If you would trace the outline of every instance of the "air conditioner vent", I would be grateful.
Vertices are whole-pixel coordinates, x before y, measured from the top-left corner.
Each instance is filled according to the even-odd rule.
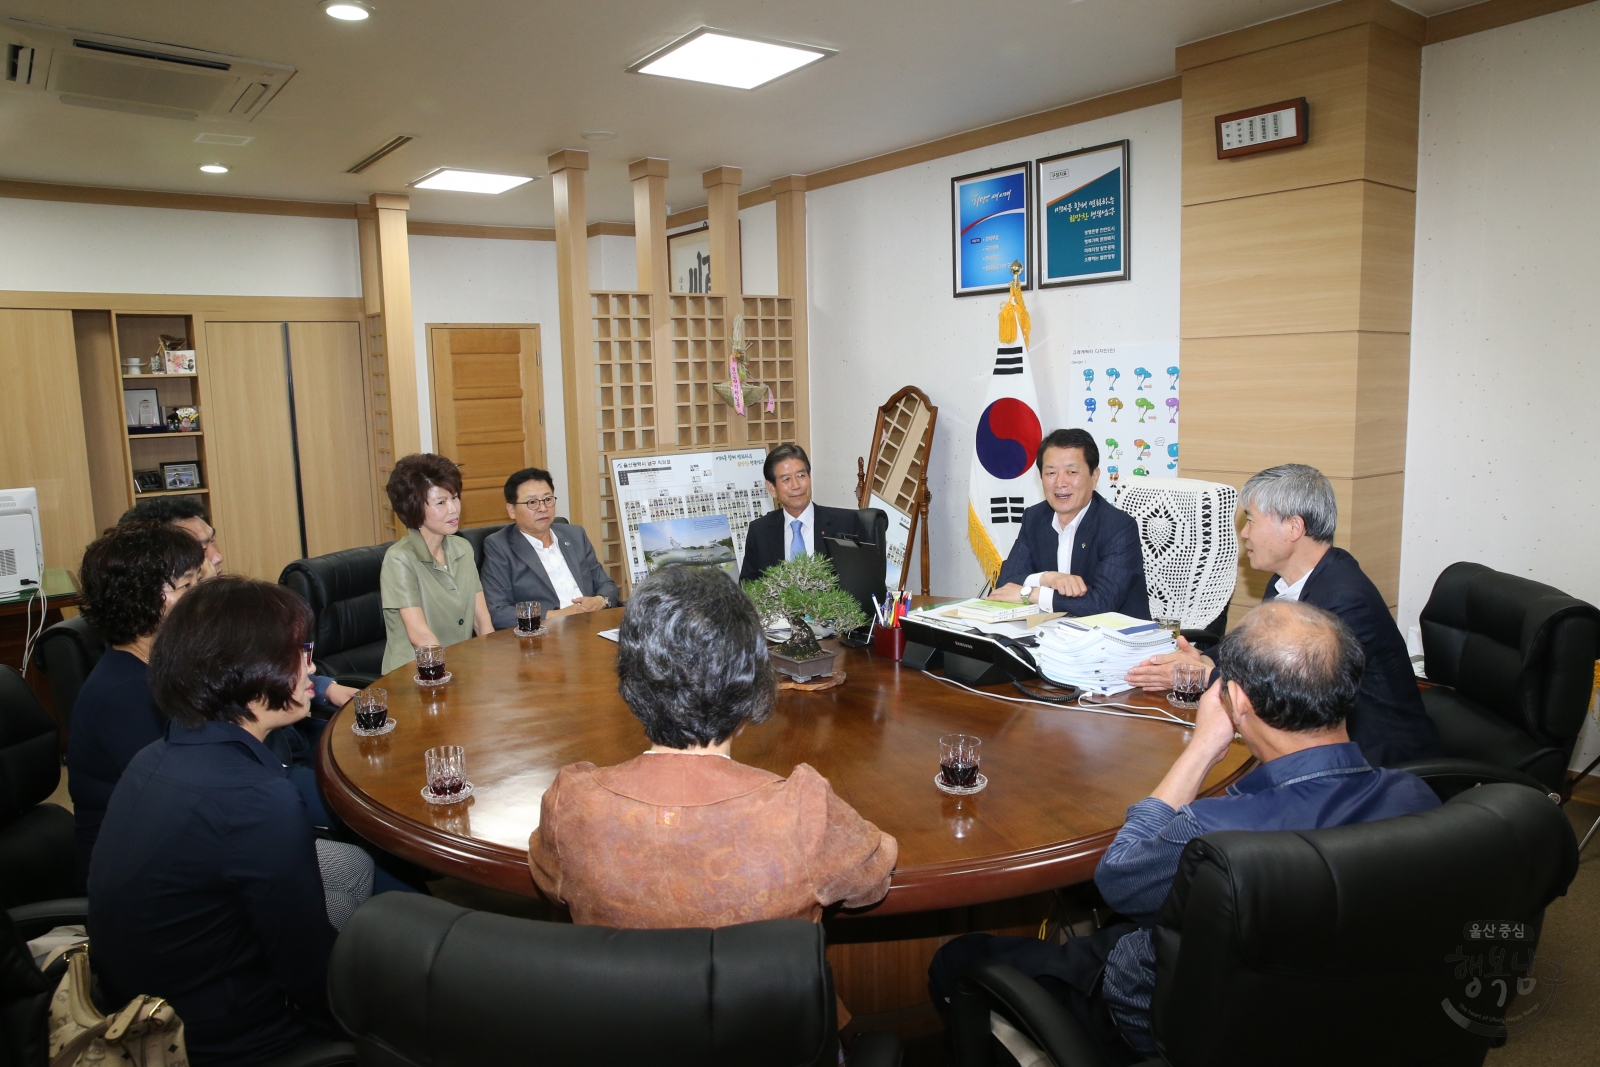
[[[6,47],[6,79],[0,89],[55,95],[62,103],[187,120],[200,118],[248,122],[258,114],[297,71],[293,67],[166,44],[58,28],[9,18],[0,20],[0,43]]]

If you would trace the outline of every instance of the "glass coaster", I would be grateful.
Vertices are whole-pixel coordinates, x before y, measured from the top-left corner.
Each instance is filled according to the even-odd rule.
[[[935,775],[934,783],[939,790],[949,795],[964,796],[976,794],[986,788],[988,781],[986,776],[980,772],[974,785],[970,787],[955,787],[944,784],[942,773]]]
[[[514,635],[520,637],[531,637],[544,636],[547,632],[546,627],[542,624],[536,629],[531,631],[525,632],[518,628],[513,628]]]
[[[424,800],[430,804],[443,806],[460,803],[471,797],[474,791],[473,783],[467,781],[459,793],[447,796],[440,796],[433,793],[430,787],[424,786],[420,792]]]
[[[435,687],[444,685],[450,681],[452,677],[452,673],[447,671],[440,679],[434,680],[426,680],[420,677],[420,675],[414,677],[414,682],[418,685],[424,687]]]
[[[389,716],[383,725],[375,729],[366,730],[359,727],[352,721],[352,732],[358,736],[365,737],[374,737],[384,735],[393,731],[396,726],[396,720]]]
[[[1197,710],[1199,700],[1198,696],[1192,701],[1187,701],[1176,696],[1175,692],[1169,691],[1165,698],[1170,706],[1180,710]]]

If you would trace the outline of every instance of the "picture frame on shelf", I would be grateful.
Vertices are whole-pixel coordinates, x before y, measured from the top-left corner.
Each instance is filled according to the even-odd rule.
[[[1039,204],[1036,221],[1040,289],[1127,280],[1131,278],[1129,194],[1130,182],[1130,141],[1121,140],[1038,159],[1035,187]]]
[[[157,389],[151,388],[129,389],[124,388],[123,392],[127,426],[131,428],[161,426],[161,408]]]
[[[198,462],[172,462],[160,464],[160,469],[163,489],[169,491],[175,490],[198,489],[202,487]]]
[[[165,352],[165,374],[196,374],[196,352],[192,349],[170,349]]]
[[[958,176],[951,179],[953,297],[1006,292],[1012,281],[1011,263],[1021,262],[1019,280],[1024,291],[1033,287],[1032,166],[1026,162]]]
[[[142,493],[160,491],[163,487],[162,472],[154,469],[133,471],[133,476],[137,492]]]

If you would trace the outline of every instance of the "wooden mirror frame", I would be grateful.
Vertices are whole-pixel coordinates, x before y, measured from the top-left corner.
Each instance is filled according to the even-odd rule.
[[[858,458],[857,500],[859,509],[869,507],[873,493],[893,504],[903,501],[909,504],[910,527],[900,579],[895,588],[904,589],[909,575],[912,549],[921,533],[921,592],[930,594],[930,560],[926,526],[930,496],[926,475],[938,410],[921,390],[907,385],[895,393],[878,410],[870,454],[875,458],[870,476],[863,456]],[[920,442],[915,444],[899,491],[888,491],[887,478],[901,464],[900,455],[906,441],[887,441],[893,451],[892,455],[885,456],[887,430],[915,431],[921,408],[928,414]],[[908,492],[906,481],[913,483]]]

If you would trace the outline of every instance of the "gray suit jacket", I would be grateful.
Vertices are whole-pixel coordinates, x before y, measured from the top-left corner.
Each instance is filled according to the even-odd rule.
[[[516,622],[515,603],[536,599],[547,613],[566,606],[558,602],[553,586],[537,553],[514,523],[490,535],[483,541],[484,557],[480,576],[492,622],[497,630],[514,626]],[[583,527],[559,522],[550,527],[574,580],[585,596],[605,596],[608,606],[617,606],[620,591],[598,562],[594,549]]]

